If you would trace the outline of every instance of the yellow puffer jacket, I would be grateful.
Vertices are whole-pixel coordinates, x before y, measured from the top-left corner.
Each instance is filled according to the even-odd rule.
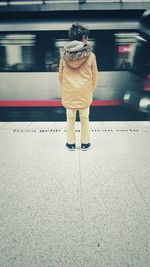
[[[93,92],[96,86],[97,74],[97,67],[95,55],[93,54],[89,45],[85,45],[83,42],[75,41],[71,41],[63,50],[62,55],[59,66],[59,77],[61,85],[61,91],[62,103],[65,108],[74,109],[72,108],[78,109],[88,107],[92,102],[93,96]]]

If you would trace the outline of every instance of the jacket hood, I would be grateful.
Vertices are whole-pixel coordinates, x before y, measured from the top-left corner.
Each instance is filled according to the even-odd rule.
[[[66,45],[63,49],[63,57],[66,62],[69,66],[73,68],[77,68],[83,64],[88,58],[92,50],[92,48],[84,43],[80,41],[75,41],[77,40],[73,41],[72,41]]]

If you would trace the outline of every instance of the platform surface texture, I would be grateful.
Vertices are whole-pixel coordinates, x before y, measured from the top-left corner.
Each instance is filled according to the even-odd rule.
[[[68,151],[65,146],[66,140],[66,122],[0,122],[0,267],[150,267],[150,121],[120,121],[106,122],[90,122],[90,135],[91,149],[83,152],[80,147],[80,123],[76,121],[76,151]]]

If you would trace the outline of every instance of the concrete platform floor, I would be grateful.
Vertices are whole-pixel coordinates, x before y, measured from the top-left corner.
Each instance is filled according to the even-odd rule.
[[[0,267],[111,267],[150,267],[150,122],[144,122],[90,122],[91,149],[85,152],[80,150],[80,124],[76,122],[77,148],[73,153],[65,149],[65,122],[6,122],[0,123]]]

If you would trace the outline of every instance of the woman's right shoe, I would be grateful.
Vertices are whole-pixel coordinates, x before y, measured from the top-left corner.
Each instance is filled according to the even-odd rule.
[[[75,144],[72,144],[66,143],[66,148],[70,150],[70,151],[74,151],[75,149]]]
[[[85,144],[81,143],[81,148],[83,151],[87,151],[91,146],[91,144],[89,143]]]

